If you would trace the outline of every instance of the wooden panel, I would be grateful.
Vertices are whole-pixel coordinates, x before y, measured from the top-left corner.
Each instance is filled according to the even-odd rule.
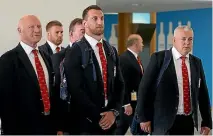
[[[156,28],[152,38],[150,45],[150,55],[156,51]],[[150,21],[152,24],[156,24],[156,12],[152,12],[151,14],[150,12]]]
[[[123,53],[126,49],[126,41],[128,37],[132,32],[132,13],[119,13],[118,16],[118,52],[119,54]]]

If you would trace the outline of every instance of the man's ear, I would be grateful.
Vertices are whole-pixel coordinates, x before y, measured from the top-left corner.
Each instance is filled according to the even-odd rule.
[[[48,37],[49,35],[50,37],[50,32],[49,31],[46,32]]]
[[[73,32],[71,30],[69,33],[69,36],[72,36],[73,34]]]
[[[17,29],[18,33],[21,33],[21,28],[18,27]]]
[[[173,43],[177,42],[176,41],[174,36],[173,39]]]
[[[85,20],[84,19],[82,23],[84,27],[87,27],[87,21]]]

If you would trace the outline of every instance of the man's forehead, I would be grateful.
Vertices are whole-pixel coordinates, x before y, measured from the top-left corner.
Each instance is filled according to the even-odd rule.
[[[192,37],[193,33],[192,31],[179,30],[181,31],[177,31],[177,34],[180,35],[186,35],[190,36],[191,35]]]
[[[88,15],[93,16],[103,16],[103,12],[100,10],[91,9],[88,13]]]

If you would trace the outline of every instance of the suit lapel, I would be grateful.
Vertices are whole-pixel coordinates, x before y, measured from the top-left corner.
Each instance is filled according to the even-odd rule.
[[[132,59],[129,60],[133,60],[129,63],[132,63],[135,68],[139,71],[140,71],[140,74],[142,74],[142,71],[140,65],[139,65],[137,60],[133,54],[128,50],[126,51],[127,55]]]
[[[179,91],[178,86],[177,77],[175,68],[174,64],[173,55],[171,54],[171,60],[168,67],[168,72],[170,72],[171,78],[172,81],[173,79],[174,86],[176,91]],[[170,49],[171,53],[173,53],[172,52]]]
[[[53,55],[53,52],[49,44],[46,42],[46,44],[47,52],[51,55]]]
[[[198,73],[195,71],[199,71],[197,66],[198,66],[195,62],[195,61],[191,55],[189,55],[190,70],[191,76],[191,90],[193,94],[194,89],[192,89],[196,87],[196,78],[197,80],[196,75],[195,73]]]
[[[49,77],[51,77],[52,74],[52,71],[51,71],[51,66],[49,65],[48,61],[45,56],[44,53],[42,51],[39,51],[40,54],[40,53],[42,58],[43,58],[44,62],[48,71],[48,75],[49,75]],[[49,79],[50,79],[50,78]]]
[[[101,71],[98,61],[94,52],[94,50],[91,51],[93,51],[92,55],[93,54],[92,58],[93,56],[93,62],[95,66],[97,76],[96,74],[97,77],[97,81],[100,83],[98,84],[102,86],[103,89],[103,81],[101,73]],[[90,45],[88,46],[92,49],[91,45],[89,43],[84,36],[82,39],[85,43],[85,44]]]
[[[18,56],[22,63],[23,63],[26,70],[29,75],[35,84],[37,88],[38,87],[39,88],[38,80],[34,69],[30,61],[30,60],[24,50],[21,46],[20,43],[17,47]]]
[[[70,47],[71,49],[70,44],[64,49],[70,49]]]

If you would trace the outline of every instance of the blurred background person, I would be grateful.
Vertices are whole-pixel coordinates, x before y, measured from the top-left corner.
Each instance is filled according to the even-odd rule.
[[[69,31],[70,42],[66,48],[58,53],[52,55],[53,66],[55,74],[55,81],[56,91],[55,98],[57,102],[56,103],[57,107],[56,108],[57,120],[58,129],[57,127],[58,133],[59,134],[63,134],[68,132],[68,134],[72,134],[75,130],[75,125],[72,121],[72,117],[69,115],[66,114],[72,114],[72,108],[70,113],[68,110],[68,105],[67,101],[64,101],[60,99],[60,88],[61,80],[60,69],[60,65],[62,62],[65,56],[67,50],[71,48],[73,44],[74,43],[79,40],[84,36],[85,30],[85,29],[82,23],[83,20],[80,18],[76,18],[70,22]],[[71,61],[70,63],[72,63]]]
[[[51,56],[56,53],[65,48],[61,47],[61,43],[63,42],[63,27],[62,23],[56,20],[52,20],[54,21],[50,21],[46,26],[47,40],[45,44],[41,46],[39,46],[39,50],[41,50],[48,54],[50,56]]]
[[[134,114],[137,101],[137,97],[138,87],[140,83],[144,71],[142,63],[140,59],[139,52],[140,54],[143,50],[143,40],[141,36],[137,34],[132,34],[128,37],[126,45],[127,49],[125,52],[120,55],[120,64],[122,73],[125,83],[125,92],[123,104],[124,105],[120,113],[120,117],[118,121],[118,126],[116,132],[117,135],[125,135],[130,125],[131,125]]]

